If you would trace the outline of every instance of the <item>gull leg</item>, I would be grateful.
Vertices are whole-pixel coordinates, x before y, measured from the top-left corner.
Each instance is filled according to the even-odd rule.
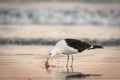
[[[72,56],[71,67],[73,67],[73,61],[74,57],[73,59],[73,53]]]
[[[69,68],[66,64],[66,68],[68,74],[69,72]]]
[[[69,55],[67,55],[67,60],[66,67],[68,67],[69,57]]]

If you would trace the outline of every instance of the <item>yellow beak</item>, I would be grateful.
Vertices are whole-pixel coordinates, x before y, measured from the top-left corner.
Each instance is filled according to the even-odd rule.
[[[49,61],[50,57],[51,56],[46,57],[46,60],[45,65],[48,66],[49,65]]]

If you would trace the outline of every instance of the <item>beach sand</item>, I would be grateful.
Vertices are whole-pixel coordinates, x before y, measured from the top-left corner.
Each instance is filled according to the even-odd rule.
[[[51,38],[55,39],[68,38],[79,38],[96,39],[101,39],[99,40],[106,39],[110,39],[112,38],[119,39],[120,35],[120,27],[114,26],[115,27],[106,26],[102,26],[86,25],[0,25],[0,37],[3,38],[21,38],[25,39],[30,38],[49,38],[47,39]]]
[[[120,51],[120,47],[105,47],[104,49],[88,50],[85,51],[79,54],[75,54],[74,57],[74,64],[73,68],[69,67],[66,68],[65,63],[66,65],[66,55],[61,55],[57,56],[51,60],[50,61],[50,66],[47,70],[44,65],[45,61],[45,57],[47,56],[47,52],[54,46],[0,46],[0,80],[119,80],[120,78],[119,73],[120,75]]]

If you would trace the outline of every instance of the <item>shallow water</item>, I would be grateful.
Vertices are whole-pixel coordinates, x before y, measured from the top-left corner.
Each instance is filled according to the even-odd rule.
[[[120,72],[120,51],[120,47],[105,47],[105,49],[100,49],[85,51],[81,53],[83,54],[75,54],[74,57],[74,66],[72,67],[67,67],[65,66],[66,62],[66,55],[60,55],[55,58],[51,60],[50,61],[50,67],[46,68],[44,64],[45,60],[45,58],[47,55],[48,50],[53,46],[0,46],[0,80],[49,80],[47,79],[52,80],[97,80],[95,79],[104,80],[119,80],[120,78],[119,76]]]

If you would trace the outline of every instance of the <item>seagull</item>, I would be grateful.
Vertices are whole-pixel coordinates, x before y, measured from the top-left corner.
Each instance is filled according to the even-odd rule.
[[[73,65],[73,54],[76,54],[81,52],[85,50],[97,49],[98,48],[103,48],[103,46],[99,45],[93,45],[83,41],[77,40],[79,39],[73,39],[67,38],[62,40],[61,40],[57,42],[55,46],[50,50],[48,56],[47,55],[45,63],[46,67],[49,67],[49,60],[55,56],[59,54],[63,54],[67,55],[67,61],[66,66],[68,66],[69,58],[70,54],[72,57],[71,68]]]

